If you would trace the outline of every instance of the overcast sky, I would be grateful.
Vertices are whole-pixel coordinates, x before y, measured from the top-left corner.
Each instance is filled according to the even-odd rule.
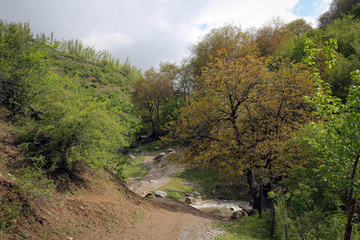
[[[152,66],[157,66],[160,61],[179,61],[188,54],[188,48],[213,28],[222,26],[226,23],[238,24],[244,29],[251,27],[260,27],[275,17],[279,17],[287,23],[298,18],[303,18],[316,27],[316,21],[320,14],[328,9],[331,0],[56,0],[0,0],[0,19],[7,21],[20,22],[29,21],[33,34],[45,32],[48,36],[53,31],[56,39],[61,40],[78,39],[83,41],[86,45],[93,46],[98,50],[108,49],[111,54],[122,62],[128,57],[133,65],[141,69],[145,70]]]

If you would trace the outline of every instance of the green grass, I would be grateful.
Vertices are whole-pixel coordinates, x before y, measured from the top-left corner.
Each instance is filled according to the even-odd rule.
[[[178,192],[174,191],[168,191],[167,193],[167,197],[170,198],[175,199],[173,200],[178,200],[179,201],[180,200],[180,196],[178,195],[180,195]]]
[[[171,191],[181,193],[189,193],[195,191],[194,188],[190,182],[184,179],[177,176],[173,176],[175,177],[172,177],[171,181],[157,189],[158,190],[167,191],[165,192]]]
[[[270,236],[271,228],[271,221],[270,223],[271,217],[270,212],[264,212],[262,218],[259,218],[257,214],[251,217],[245,218],[241,221],[229,221],[225,223],[218,224],[216,227],[220,227],[226,230],[226,233],[222,234],[215,239],[220,240],[226,240],[224,239],[231,240],[275,240]]]
[[[204,198],[209,198],[230,199],[234,199],[249,200],[248,191],[247,187],[245,186],[241,188],[230,185],[226,181],[225,179],[214,172],[210,172],[198,170],[193,171],[186,171],[179,174],[178,177],[180,178],[194,183],[194,187],[193,191],[199,191]],[[212,193],[215,189],[215,195]]]
[[[125,165],[123,168],[122,174],[124,177],[126,179],[138,177],[142,177],[146,175],[150,172],[151,169],[148,168],[143,165],[144,159],[145,157],[142,155],[138,155],[137,154],[136,159],[131,159],[129,165]]]

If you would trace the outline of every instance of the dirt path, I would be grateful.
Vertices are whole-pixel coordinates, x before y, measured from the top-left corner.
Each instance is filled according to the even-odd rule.
[[[18,219],[14,222],[17,230],[12,234],[4,234],[0,232],[0,239],[8,240],[13,239],[20,239],[22,235],[31,240],[43,239],[82,240],[88,239],[99,240],[103,239],[116,240],[120,239],[131,240],[212,240],[223,230],[213,228],[213,223],[221,220],[209,214],[202,212],[183,203],[169,198],[159,199],[148,199],[142,197],[125,187],[124,183],[107,169],[103,173],[87,172],[82,176],[83,182],[81,186],[74,184],[71,188],[71,193],[53,193],[53,201],[45,197],[40,197],[30,204],[34,214],[25,219]],[[173,173],[182,170],[177,165],[167,164],[166,157],[158,161],[153,161],[153,156],[149,156],[144,163],[152,169],[150,173],[141,180],[137,180],[131,183],[132,188],[139,187],[135,192],[145,192],[155,189],[169,181]]]
[[[215,229],[212,227],[214,220],[212,217],[182,203],[169,199],[155,199],[154,201],[162,207],[171,212],[161,217],[157,216],[152,227],[153,228],[157,226],[162,226],[160,231],[163,231],[167,229],[171,232],[165,239],[190,240],[207,240],[214,239],[219,234],[224,232],[219,229]],[[169,182],[173,174],[184,170],[182,167],[167,161],[169,155],[165,154],[160,160],[155,160],[156,155],[146,156],[143,164],[151,170],[146,176],[140,179],[132,179],[126,182],[127,187],[139,195],[143,197],[148,193],[155,190]],[[162,219],[163,223],[159,224],[159,219]],[[156,215],[161,214],[157,211]]]
[[[151,170],[147,175],[140,179],[131,179],[126,182],[127,187],[139,195],[143,197],[148,193],[155,190],[169,182],[172,179],[170,178],[175,172],[183,171],[182,167],[173,163],[168,163],[167,159],[170,155],[166,154],[159,160],[155,161],[155,155],[146,156],[143,164],[147,167],[151,169]]]
[[[129,190],[120,179],[109,170],[103,171],[87,171],[82,174],[79,182],[70,184],[69,192],[61,193],[53,190],[49,195],[40,192],[36,198],[31,196],[19,197],[19,203],[26,205],[27,217],[20,216],[11,222],[13,231],[7,232],[0,231],[0,239],[6,240],[15,239],[25,239],[36,240],[40,239],[69,240],[100,240],[104,239],[115,240],[123,239],[128,240],[208,240],[213,239],[220,231],[212,228],[212,224],[217,221],[214,217],[182,203],[171,199],[146,199]],[[158,162],[153,160],[154,156],[150,156],[145,159],[145,164],[152,169],[150,173],[140,181],[130,181],[130,185],[136,193],[148,192],[170,181],[171,175],[176,172],[182,170],[177,165],[167,164],[166,156]],[[5,194],[9,194],[17,180],[9,175],[10,171],[4,163],[0,161],[0,172],[3,177],[0,177],[0,199]],[[12,154],[12,144],[0,140],[0,155],[9,158],[16,154]],[[0,120],[0,131],[2,126]],[[4,177],[8,175],[9,179]]]

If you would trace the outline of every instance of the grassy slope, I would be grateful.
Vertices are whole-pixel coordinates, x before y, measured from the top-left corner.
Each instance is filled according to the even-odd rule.
[[[27,224],[36,223],[39,213],[38,214],[39,206],[35,203],[41,199],[47,201],[51,201],[51,195],[57,194],[51,180],[47,179],[45,174],[39,170],[35,170],[25,162],[21,152],[17,147],[15,139],[18,131],[21,131],[21,125],[27,125],[19,121],[16,125],[6,122],[6,109],[0,108],[0,214],[0,239],[4,238],[5,234],[10,232],[16,235],[22,234],[17,223]],[[132,73],[130,68],[116,69],[104,62],[97,64],[86,62],[77,57],[48,48],[44,48],[48,55],[51,64],[58,74],[80,82],[81,87],[87,89],[95,95],[102,96],[113,93],[120,95],[125,102],[128,101],[128,97],[131,90],[131,81]],[[26,232],[22,237],[26,237]]]
[[[224,239],[233,240],[270,240],[275,239],[270,236],[271,229],[270,228],[271,224],[270,221],[271,217],[270,216],[270,212],[265,212],[261,218],[257,215],[252,216],[244,219],[240,221],[231,221],[221,224],[217,225],[217,227],[221,227],[227,231],[216,239],[220,240],[226,240]]]
[[[114,69],[110,64],[100,63],[96,64],[89,62],[87,62],[78,57],[51,49],[46,49],[51,62],[53,66],[57,69],[57,73],[61,75],[65,75],[69,77],[74,79],[78,79],[81,83],[83,87],[91,90],[100,94],[117,91],[121,93],[125,96],[129,93],[131,89],[130,84],[132,81],[132,69],[127,69],[124,65],[124,70]]]

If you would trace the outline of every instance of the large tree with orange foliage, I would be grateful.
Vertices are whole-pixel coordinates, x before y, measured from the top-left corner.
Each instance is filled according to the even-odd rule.
[[[257,184],[254,180],[254,174],[262,174],[268,177],[273,177],[294,163],[288,162],[279,155],[284,144],[302,125],[308,121],[310,114],[302,98],[312,91],[310,76],[303,65],[285,59],[273,58],[260,58],[250,55],[238,58],[225,50],[220,52],[215,60],[203,69],[193,102],[189,105],[183,108],[178,119],[169,126],[170,132],[165,140],[179,144],[189,144],[181,162],[190,166],[220,171],[226,174],[233,180],[237,180],[239,176],[247,175],[250,188],[256,189]]]

